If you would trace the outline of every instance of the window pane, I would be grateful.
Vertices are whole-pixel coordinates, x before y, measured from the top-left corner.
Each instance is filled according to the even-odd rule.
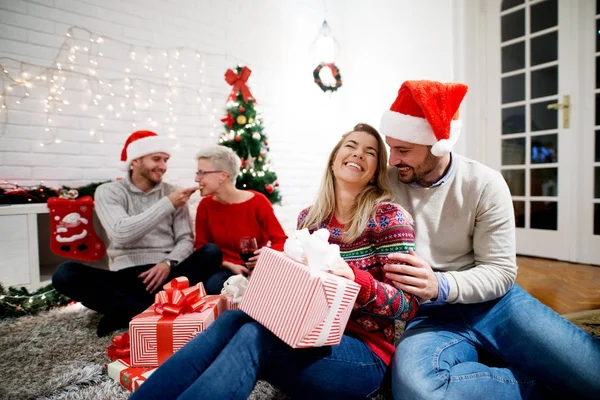
[[[501,17],[501,38],[502,42],[516,38],[524,36],[525,32],[525,8],[517,11],[507,14]]]
[[[557,202],[531,202],[530,228],[534,229],[557,230],[557,209],[558,207]]]
[[[515,226],[518,228],[524,228],[525,226],[525,202],[523,201],[513,201],[513,204],[515,216]]]
[[[557,94],[558,92],[558,66],[555,66],[531,72],[531,99],[535,98],[544,97]]]
[[[531,33],[532,33],[558,25],[558,15],[557,0],[547,0],[540,3],[535,4],[531,6],[530,15],[530,21]]]
[[[518,170],[502,170],[502,174],[509,187],[512,196],[525,196],[525,169],[520,169]]]
[[[525,164],[525,154],[526,138],[518,138],[514,139],[506,139],[502,140],[502,165],[521,165]]]
[[[600,59],[598,56],[596,59],[596,86],[594,87],[599,88],[600,86]]]
[[[523,41],[511,45],[502,47],[501,53],[502,63],[502,73],[525,68],[525,42]]]
[[[596,29],[595,33],[596,37],[596,52],[599,52],[600,50],[600,19],[598,20],[596,20]]]
[[[538,103],[532,103],[531,106],[531,131],[536,131],[554,129],[558,129],[558,112],[555,110],[548,109],[547,106],[557,102],[557,100],[553,101],[550,101]]]
[[[532,66],[558,60],[558,32],[552,32],[547,34],[531,39],[530,44],[531,66]]]
[[[600,93],[595,95],[595,125],[600,125]]]
[[[596,131],[596,156],[594,161],[599,162],[600,162],[600,131]]]
[[[531,186],[530,190],[531,196],[557,196],[558,192],[557,179],[558,168],[542,168],[538,169],[530,169],[531,181]]]
[[[525,106],[516,106],[518,107],[513,107],[502,109],[502,134],[521,133],[525,132],[525,123],[526,117],[525,110]]]
[[[550,134],[552,135],[531,136],[531,164],[554,163],[558,162],[558,134]]]
[[[525,100],[525,74],[520,74],[514,76],[502,78],[502,104]]]
[[[600,235],[600,204],[594,204],[594,235]]]
[[[594,175],[594,198],[596,199],[600,199],[600,167],[595,167],[594,170],[595,170]]]
[[[502,3],[501,7],[501,11],[503,11],[511,8],[524,3],[524,0],[503,0]]]

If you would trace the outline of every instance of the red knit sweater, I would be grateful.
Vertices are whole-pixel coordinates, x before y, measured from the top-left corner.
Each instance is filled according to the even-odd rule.
[[[395,319],[408,320],[415,316],[418,306],[417,298],[394,287],[385,277],[383,267],[387,262],[388,254],[396,252],[408,253],[409,248],[415,250],[415,234],[410,215],[398,205],[391,203],[382,203],[377,206],[375,216],[369,220],[361,236],[351,243],[341,242],[345,227],[332,217],[330,221],[323,222],[320,227],[327,229],[330,233],[329,243],[340,245],[340,255],[350,265],[355,275],[355,282],[362,285],[346,329],[365,342],[373,352],[379,356],[388,366],[394,353]],[[307,217],[309,207],[301,212],[298,219],[299,225]]]
[[[255,237],[259,248],[264,247],[270,240],[272,249],[282,251],[287,237],[275,215],[270,201],[260,193],[253,191],[254,196],[245,202],[233,204],[225,204],[214,200],[212,195],[202,199],[198,205],[195,224],[196,235],[195,242],[195,250],[207,243],[214,243],[220,248],[223,254],[223,261],[228,261],[240,265],[245,265],[239,254],[240,238],[247,236]]]

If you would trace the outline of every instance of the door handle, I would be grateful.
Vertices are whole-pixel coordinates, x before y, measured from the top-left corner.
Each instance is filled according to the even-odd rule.
[[[564,95],[563,98],[563,103],[556,103],[548,104],[546,109],[550,109],[558,111],[560,109],[564,110],[563,111],[563,128],[566,128],[565,129],[570,127],[570,96],[568,95]]]

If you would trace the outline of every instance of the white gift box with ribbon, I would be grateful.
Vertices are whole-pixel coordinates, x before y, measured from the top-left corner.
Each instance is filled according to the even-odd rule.
[[[234,310],[238,309],[245,292],[248,284],[248,280],[245,276],[241,275],[231,275],[225,282],[220,294],[226,297],[226,310]]]
[[[284,248],[285,254],[265,247],[260,255],[240,305],[241,309],[272,332],[290,346],[296,348],[316,347],[339,344],[361,286],[354,282],[327,272],[335,269],[340,259],[339,246],[328,244],[329,231],[322,229],[310,235],[307,230],[296,231],[286,242]]]

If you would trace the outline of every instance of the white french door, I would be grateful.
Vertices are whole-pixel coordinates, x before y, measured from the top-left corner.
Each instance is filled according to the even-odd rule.
[[[596,65],[600,66],[600,43],[596,44],[600,31],[595,0],[489,0],[486,4],[486,27],[487,117],[486,163],[500,171],[509,185],[515,210],[518,254],[589,263],[600,264],[600,118],[600,71],[596,71]]]

